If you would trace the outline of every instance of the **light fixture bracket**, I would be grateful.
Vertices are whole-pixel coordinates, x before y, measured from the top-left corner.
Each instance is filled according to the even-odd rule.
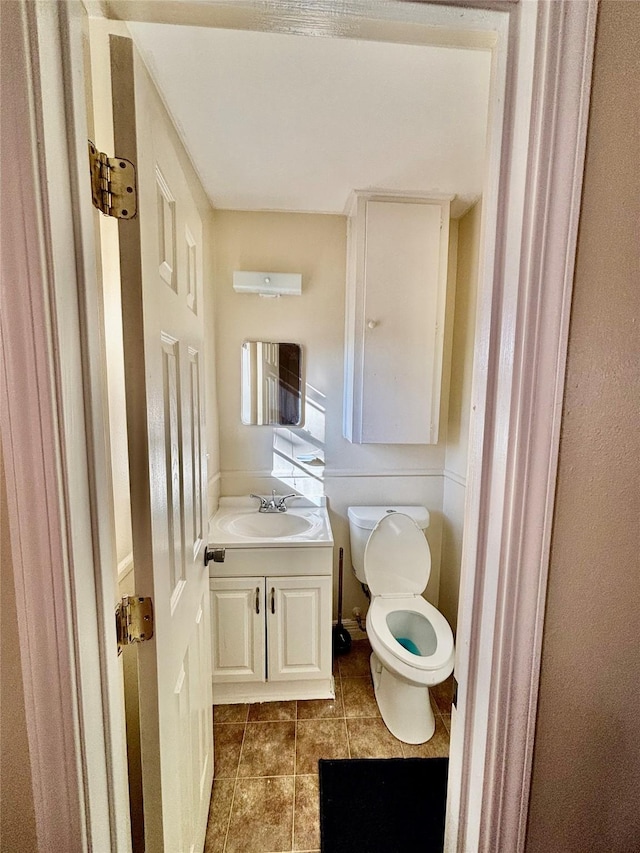
[[[284,296],[301,296],[302,275],[298,273],[287,273],[244,271],[233,271],[233,287],[236,292],[247,294],[256,294],[269,297]]]

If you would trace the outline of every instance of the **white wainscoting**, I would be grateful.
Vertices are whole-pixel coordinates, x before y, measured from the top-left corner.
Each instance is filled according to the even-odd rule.
[[[207,487],[207,497],[208,517],[211,518],[217,510],[220,496],[221,482],[221,474],[219,471],[208,478]]]
[[[442,539],[439,594],[439,608],[451,625],[455,633],[457,626],[463,534],[466,496],[466,477],[445,469],[443,488],[442,521]]]

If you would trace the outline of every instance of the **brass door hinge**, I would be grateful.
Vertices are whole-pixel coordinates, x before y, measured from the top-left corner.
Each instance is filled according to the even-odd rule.
[[[91,178],[92,198],[93,204],[104,214],[120,219],[133,219],[137,212],[137,198],[136,175],[135,167],[130,161],[123,158],[111,158],[96,149],[95,145],[88,140]]]
[[[143,642],[152,638],[154,627],[152,598],[148,597],[134,596],[124,596],[116,607],[116,625],[118,644],[118,654],[120,654],[123,646],[136,642]]]

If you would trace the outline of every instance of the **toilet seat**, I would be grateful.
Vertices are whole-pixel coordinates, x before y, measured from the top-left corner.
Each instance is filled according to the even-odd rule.
[[[420,595],[427,586],[431,569],[431,554],[423,531],[411,517],[401,512],[391,511],[380,519],[369,536],[364,553],[364,574],[372,596],[397,595]]]
[[[454,648],[453,635],[450,627],[444,616],[420,595],[403,597],[374,597],[367,615],[368,630],[378,639],[386,651],[398,662],[415,669],[431,672],[447,667],[453,659]],[[436,647],[433,653],[428,655],[416,655],[401,645],[394,636],[387,622],[389,614],[399,611],[405,611],[417,614],[430,622],[436,637]]]
[[[448,676],[453,663],[454,651],[453,633],[445,617],[421,595],[428,582],[431,566],[430,550],[423,531],[410,516],[400,512],[391,512],[379,520],[368,539],[364,555],[364,573],[373,598],[367,616],[367,627],[373,649],[384,663],[406,679],[428,683],[437,683],[442,670],[448,670],[444,678]],[[388,623],[388,617],[396,612],[400,618],[403,611],[429,621],[435,637],[435,649],[430,654],[415,654],[399,643]]]

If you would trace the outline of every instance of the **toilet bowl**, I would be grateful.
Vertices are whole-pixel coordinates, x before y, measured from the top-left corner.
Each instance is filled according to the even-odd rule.
[[[383,721],[394,736],[405,743],[416,744],[428,741],[435,732],[435,720],[429,698],[429,687],[444,681],[453,672],[454,654],[453,634],[444,616],[422,596],[430,575],[431,555],[423,530],[429,523],[428,511],[421,507],[350,507],[349,513],[353,568],[357,577],[369,587],[372,601],[365,621],[372,650],[371,669],[376,699]]]

